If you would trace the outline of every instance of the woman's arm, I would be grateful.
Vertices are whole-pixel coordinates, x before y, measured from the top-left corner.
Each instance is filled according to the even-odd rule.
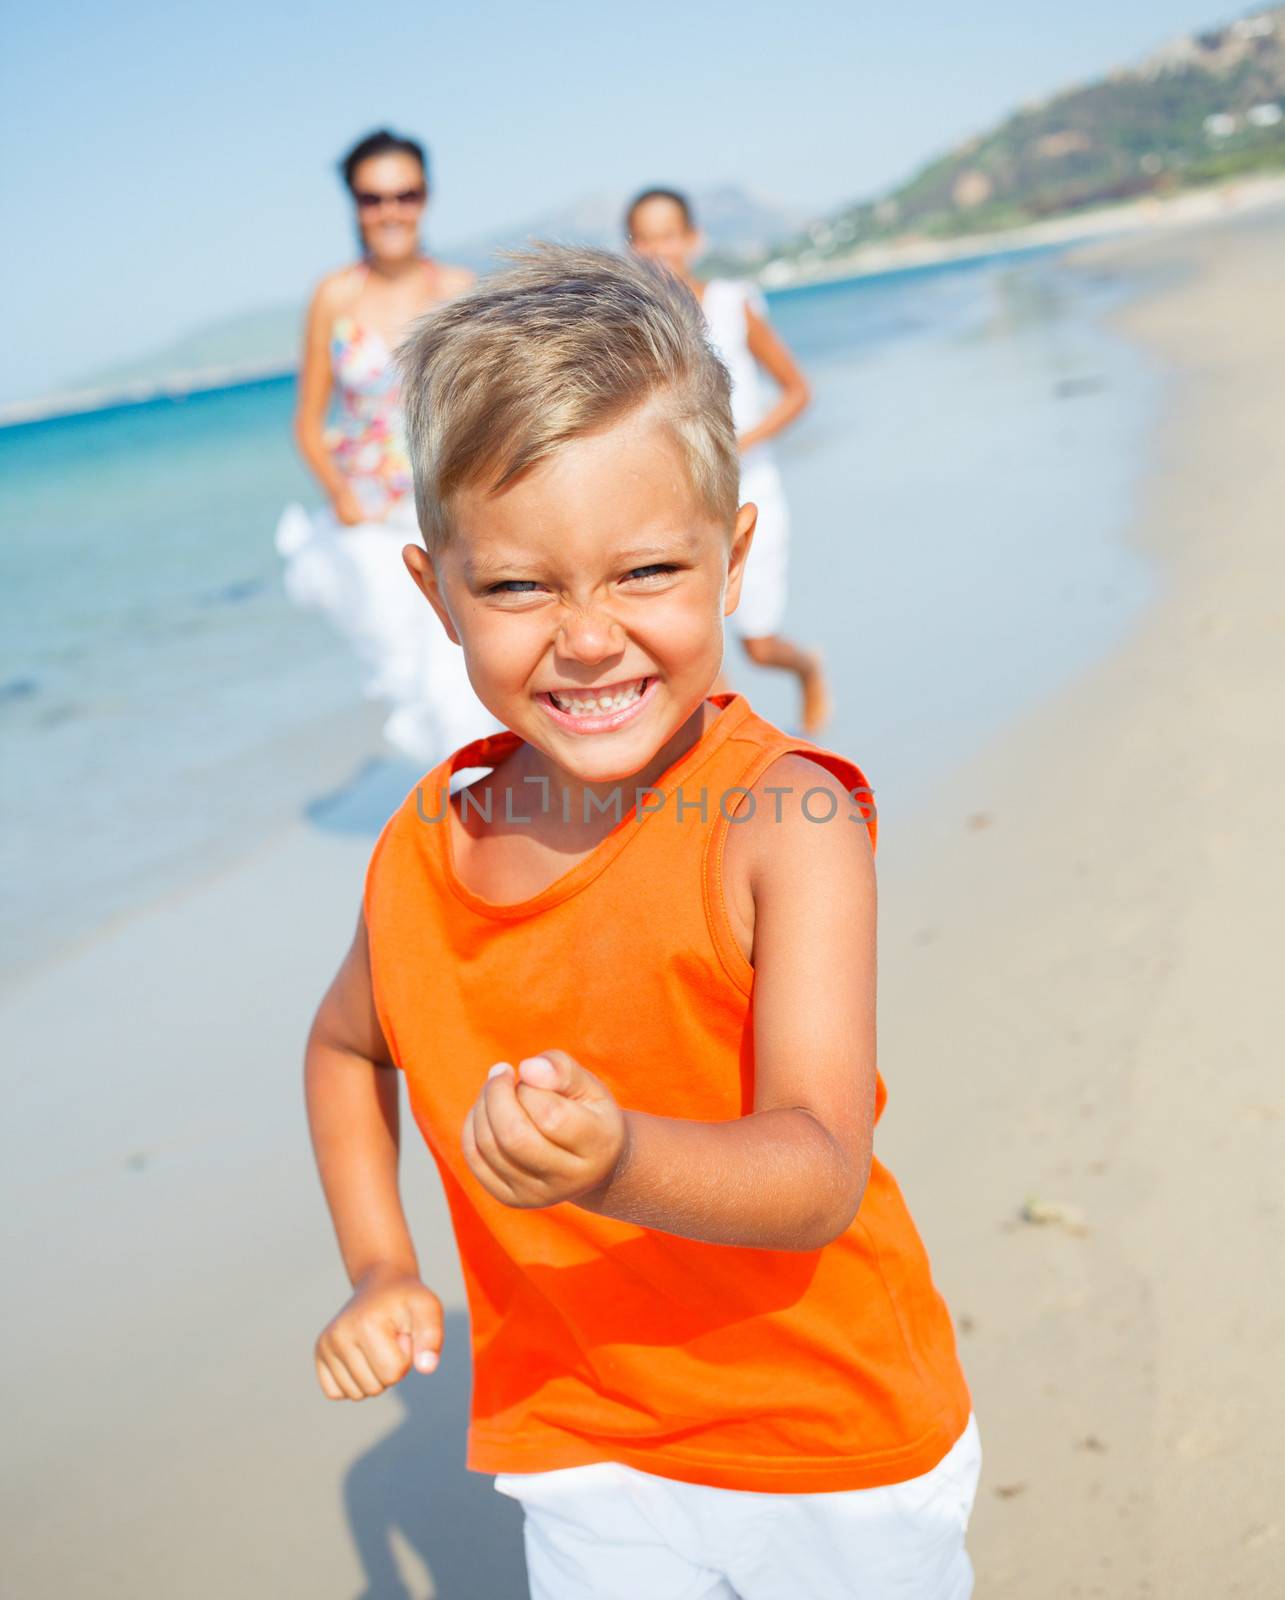
[[[767,320],[747,304],[746,308],[748,348],[755,359],[774,379],[780,391],[777,402],[759,422],[739,438],[741,453],[778,434],[799,416],[810,402],[811,392],[807,381],[789,349]]]
[[[332,378],[329,347],[335,313],[333,281],[328,279],[315,292],[308,310],[299,376],[294,431],[297,445],[304,459],[330,500],[339,520],[347,526],[367,520],[359,501],[336,466],[324,444],[323,431],[332,389]]]

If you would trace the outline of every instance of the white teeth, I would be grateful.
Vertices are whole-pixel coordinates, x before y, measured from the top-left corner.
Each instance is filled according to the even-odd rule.
[[[613,692],[590,692],[582,697],[574,694],[550,692],[550,698],[558,709],[573,716],[588,716],[621,710],[632,704],[641,697],[646,682],[643,678]]]

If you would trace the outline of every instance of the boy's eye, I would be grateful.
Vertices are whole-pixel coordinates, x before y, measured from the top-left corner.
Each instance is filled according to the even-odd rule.
[[[537,580],[523,580],[513,579],[496,581],[486,586],[485,593],[490,596],[528,596],[544,590],[546,586]],[[624,576],[624,582],[657,583],[677,571],[678,567],[672,563],[652,563],[629,570]]]
[[[525,594],[533,592],[541,586],[533,580],[503,580],[489,586],[486,592],[490,594]]]

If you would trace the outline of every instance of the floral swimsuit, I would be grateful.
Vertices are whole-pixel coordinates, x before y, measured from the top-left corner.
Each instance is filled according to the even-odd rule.
[[[413,482],[399,401],[398,378],[388,345],[378,332],[362,327],[351,315],[344,314],[333,324],[330,351],[340,415],[325,434],[325,442],[337,465],[373,516],[382,514],[411,491]]]

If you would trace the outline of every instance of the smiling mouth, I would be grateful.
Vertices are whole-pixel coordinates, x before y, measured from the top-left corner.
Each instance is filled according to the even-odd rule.
[[[645,713],[659,687],[659,679],[654,675],[591,688],[563,688],[539,691],[535,697],[547,716],[565,733],[576,735],[600,735],[613,733],[631,724]]]
[[[608,685],[595,689],[546,691],[549,700],[556,709],[572,717],[599,717],[627,709],[641,699],[651,681],[648,676],[618,684]]]

